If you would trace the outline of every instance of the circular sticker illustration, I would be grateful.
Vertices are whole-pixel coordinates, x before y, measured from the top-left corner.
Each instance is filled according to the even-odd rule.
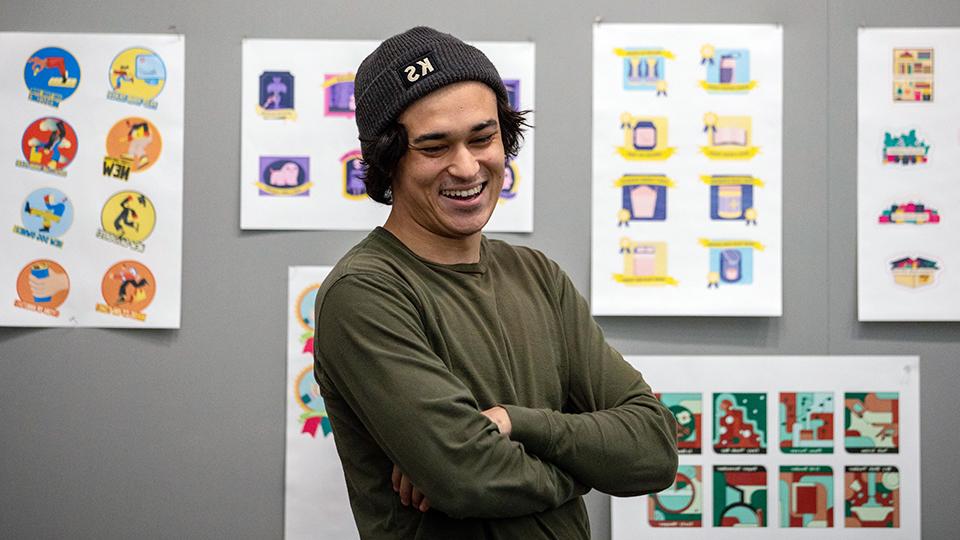
[[[313,284],[303,290],[298,297],[297,305],[297,313],[301,327],[306,331],[313,332],[315,328],[314,319],[314,307],[320,284]]]
[[[143,242],[153,231],[156,219],[155,209],[151,200],[141,193],[134,191],[122,191],[115,194],[104,204],[101,215],[101,223],[104,231],[114,236],[136,242]]]
[[[116,56],[111,65],[109,73],[109,80],[113,91],[128,98],[132,98],[145,102],[151,101],[162,91],[165,84],[166,73],[164,62],[156,53],[149,49],[134,46],[123,51]]]
[[[122,166],[128,168],[130,172],[141,172],[150,168],[160,155],[162,147],[162,141],[159,131],[153,123],[143,118],[137,117],[128,117],[116,123],[110,130],[107,136],[106,143],[107,156],[122,163]]]
[[[25,130],[22,139],[22,150],[24,157],[30,164],[52,169],[62,169],[68,166],[75,156],[77,151],[78,142],[76,133],[70,124],[63,120],[55,117],[45,117],[34,121]]]
[[[325,408],[325,403],[313,375],[313,366],[307,366],[296,377],[293,387],[296,400],[304,412],[299,416],[299,421],[302,425],[301,433],[316,438],[318,430],[326,437],[332,433],[332,427]]]
[[[313,366],[308,366],[302,370],[296,379],[295,385],[296,397],[299,404],[304,411],[311,412],[326,413],[325,406],[318,386],[314,378],[313,371]]]
[[[53,310],[62,305],[68,296],[70,284],[69,278],[64,268],[56,262],[46,259],[39,259],[28,264],[20,271],[17,281],[17,292],[22,302],[36,305]]]
[[[42,233],[54,237],[60,237],[69,229],[73,220],[73,206],[67,196],[59,190],[52,188],[42,188],[34,191],[27,196],[22,207],[22,222],[25,229],[38,233]]]
[[[305,354],[313,354],[315,320],[314,322],[314,307],[320,284],[312,284],[301,292],[296,303],[295,308],[299,323],[304,330],[299,339],[303,345],[301,352]]]
[[[58,107],[59,102],[71,96],[76,90],[80,81],[80,67],[73,55],[64,49],[56,47],[46,47],[35,52],[27,61],[24,68],[24,79],[29,91],[29,99]]]
[[[156,292],[156,281],[151,271],[144,265],[136,261],[126,260],[115,264],[108,269],[103,278],[101,288],[102,295],[107,305],[113,308],[120,308],[136,312],[144,310],[152,301]]]

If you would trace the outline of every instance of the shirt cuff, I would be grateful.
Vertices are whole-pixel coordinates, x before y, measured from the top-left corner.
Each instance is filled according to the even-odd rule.
[[[549,459],[549,453],[552,447],[553,437],[553,425],[547,410],[530,408],[514,405],[501,405],[507,412],[510,418],[511,426],[510,439],[521,443],[531,453],[543,459]]]

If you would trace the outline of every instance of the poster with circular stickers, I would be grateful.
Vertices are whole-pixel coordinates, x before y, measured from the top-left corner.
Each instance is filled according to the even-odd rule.
[[[0,326],[53,326],[147,328],[180,328],[182,248],[185,56],[185,36],[174,34],[139,34],[0,32],[0,50],[12,72],[0,78],[0,139],[7,149],[0,171],[0,223],[8,232],[0,232],[0,283],[7,283],[6,296],[0,295]]]
[[[312,346],[315,324],[313,308],[319,290],[332,267],[308,266],[288,267],[287,300],[287,352],[285,454],[285,492],[284,527],[287,537],[312,537],[318,523],[323,523],[324,534],[334,538],[353,538],[357,532],[352,518],[340,461],[336,451],[335,438],[324,401],[314,376]],[[319,500],[326,501],[322,508],[316,508]]]

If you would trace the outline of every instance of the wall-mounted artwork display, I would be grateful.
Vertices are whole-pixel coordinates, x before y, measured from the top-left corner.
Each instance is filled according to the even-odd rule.
[[[5,116],[0,125],[0,167],[5,168],[4,181],[0,183],[0,221],[8,231],[0,236],[0,280],[9,294],[0,297],[0,326],[59,326],[149,328],[179,328],[180,322],[182,228],[184,92],[184,39],[183,35],[0,33],[0,65],[13,69],[0,82],[0,98]]]
[[[781,254],[782,134],[782,28],[768,25],[597,24],[594,35],[593,124],[593,196],[591,306],[594,315],[779,316],[782,310]]]
[[[245,229],[280,229],[369,230],[384,223],[390,208],[368,198],[362,178],[363,166],[355,121],[354,76],[359,63],[379,45],[377,41],[244,39],[242,76],[241,227]],[[533,232],[534,132],[528,129],[519,155],[507,162],[498,207],[484,230],[494,232]],[[534,78],[535,50],[534,43],[509,42],[475,42],[496,66],[505,84],[511,106],[518,110],[534,110]]]
[[[318,290],[331,268],[300,266],[288,269],[288,313],[286,400],[286,435],[284,536],[287,540],[323,538],[346,540],[359,538],[350,507],[346,485],[323,400],[313,374],[313,338],[315,327],[314,304]]]
[[[829,356],[654,357],[636,356],[627,358],[643,375],[677,419],[679,465],[674,485],[654,495],[611,499],[611,539],[708,539],[761,538],[806,539],[816,527],[818,539],[896,539],[920,537],[919,359],[915,357],[869,356]],[[692,440],[714,441],[702,447],[702,452],[690,451]]]
[[[960,59],[960,28],[866,28],[859,31],[858,62],[858,313],[860,321],[960,321],[960,253],[955,249],[960,231],[960,189],[955,177],[960,164],[960,140],[956,128],[958,117],[951,92],[960,82],[960,72],[952,68]]]

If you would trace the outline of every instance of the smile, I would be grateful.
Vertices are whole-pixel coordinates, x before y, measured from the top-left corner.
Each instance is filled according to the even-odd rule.
[[[473,188],[465,190],[441,190],[440,194],[445,197],[460,200],[468,200],[477,196],[485,189],[487,182],[483,182],[483,183]]]

